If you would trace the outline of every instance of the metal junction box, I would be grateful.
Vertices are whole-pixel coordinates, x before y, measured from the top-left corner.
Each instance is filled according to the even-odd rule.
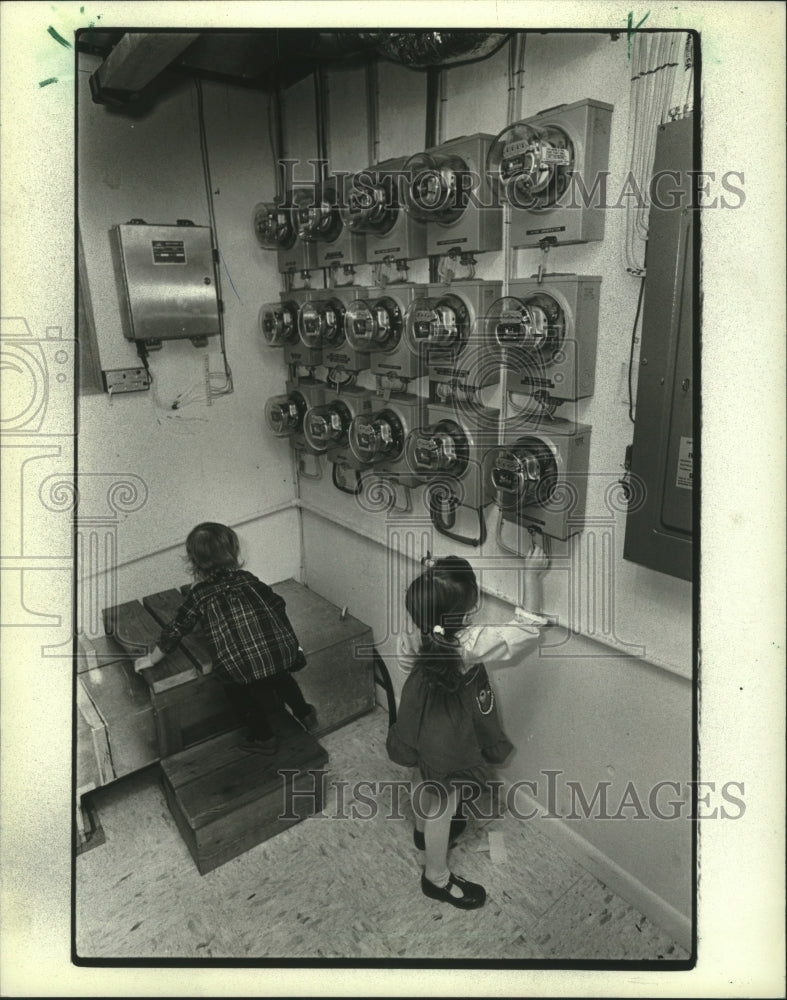
[[[149,225],[138,221],[113,227],[118,257],[117,263],[127,310],[125,336],[132,341],[157,341],[173,339],[188,339],[203,341],[205,337],[219,333],[219,310],[210,227],[189,224],[169,225]]]

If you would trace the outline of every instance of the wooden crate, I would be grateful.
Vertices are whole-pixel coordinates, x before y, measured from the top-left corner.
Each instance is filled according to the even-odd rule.
[[[375,684],[371,651],[373,640],[371,628],[349,614],[341,618],[341,609],[292,578],[272,585],[272,589],[285,600],[287,614],[306,654],[307,667],[293,675],[302,688],[305,699],[316,707],[319,724],[316,735],[325,734],[373,710],[375,706]]]
[[[296,823],[321,810],[325,765],[329,757],[323,747],[285,712],[279,711],[270,717],[271,726],[279,737],[280,747],[275,755],[267,756],[242,750],[239,744],[245,737],[245,729],[237,729],[199,744],[161,761],[164,791],[175,822],[201,874],[205,874]],[[279,772],[283,769],[297,770],[297,775],[286,779]],[[304,794],[287,797],[288,788]]]
[[[103,610],[105,632],[113,637],[126,651],[140,657],[154,647],[161,632],[161,626],[139,601],[132,601]],[[153,692],[159,692],[197,678],[200,672],[196,664],[183,649],[178,648],[154,666],[141,672]]]

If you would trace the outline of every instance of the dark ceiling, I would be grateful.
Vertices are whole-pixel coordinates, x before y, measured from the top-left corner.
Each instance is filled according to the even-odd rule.
[[[77,33],[77,51],[99,55],[105,60],[90,79],[95,102],[124,107],[144,99],[174,76],[193,75],[265,90],[284,89],[310,74],[320,65],[360,65],[373,58],[391,59],[416,70],[484,59],[503,45],[508,33],[470,30],[388,31],[325,31],[309,29],[210,30],[134,31],[112,30],[98,31],[92,28]]]

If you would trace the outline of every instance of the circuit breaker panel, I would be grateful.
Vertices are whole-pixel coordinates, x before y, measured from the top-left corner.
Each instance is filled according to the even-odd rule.
[[[692,580],[692,540],[695,445],[693,423],[694,376],[693,365],[694,298],[693,275],[693,218],[689,172],[693,166],[693,120],[691,116],[659,126],[653,173],[668,169],[683,180],[683,202],[672,208],[650,208],[641,346],[631,467],[632,478],[632,503],[627,517],[624,558],[659,571],[687,580]]]
[[[190,339],[196,343],[204,343],[204,338],[219,333],[219,304],[217,296],[211,235],[210,228],[183,222],[177,225],[150,225],[138,220],[113,227],[120,278],[127,308],[124,334],[128,339],[153,344],[170,339]]]

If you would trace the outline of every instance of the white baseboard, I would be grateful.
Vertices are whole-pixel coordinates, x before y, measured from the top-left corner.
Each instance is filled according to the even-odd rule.
[[[551,817],[548,828],[552,837],[580,864],[612,890],[641,912],[653,923],[667,933],[682,947],[691,953],[692,947],[692,919],[679,911],[584,838],[572,827],[561,819]],[[520,787],[517,791],[517,797],[541,815],[546,813],[546,808]]]

